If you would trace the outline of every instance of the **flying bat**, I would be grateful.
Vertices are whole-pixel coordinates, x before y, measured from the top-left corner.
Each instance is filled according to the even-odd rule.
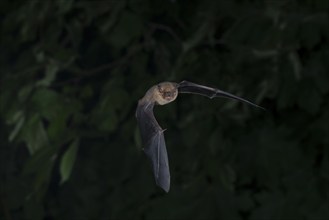
[[[218,89],[205,86],[186,81],[179,82],[181,83],[169,82],[163,82],[153,86],[148,90],[143,98],[139,100],[136,112],[136,116],[140,130],[144,152],[151,162],[154,176],[156,184],[168,193],[170,186],[170,175],[167,151],[164,136],[165,129],[162,129],[158,123],[153,113],[153,109],[154,105],[165,105],[175,100],[179,93],[190,93],[205,96],[211,99],[215,97],[223,97],[238,100],[259,108],[263,108],[249,101]]]

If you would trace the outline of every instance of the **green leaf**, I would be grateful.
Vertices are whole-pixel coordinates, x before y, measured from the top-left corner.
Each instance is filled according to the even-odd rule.
[[[25,124],[22,128],[22,136],[21,134],[22,139],[26,142],[30,154],[33,154],[40,149],[48,145],[48,136],[46,132],[40,116],[39,114],[35,114],[30,117],[30,118],[26,119],[26,123],[23,124]]]
[[[20,132],[23,125],[25,121],[25,117],[23,116],[21,116],[18,120],[18,121],[15,126],[15,127],[11,133],[10,132],[9,141],[11,142],[13,141],[19,132]]]
[[[40,113],[42,117],[44,117],[49,120],[56,118],[56,116],[60,113],[63,108],[64,107],[58,94],[58,93],[53,90],[43,88],[39,88],[41,89],[36,90],[34,94],[33,93],[32,101],[34,105],[38,110]]]
[[[49,161],[50,162],[54,161],[56,157],[56,153],[58,149],[58,148],[54,146],[49,146],[51,147],[46,147],[39,150],[29,158],[26,162],[22,172],[24,175],[28,175],[34,173],[40,172],[42,170],[41,167],[44,167],[49,165]]]
[[[64,154],[61,160],[60,166],[60,170],[61,180],[60,184],[62,184],[68,180],[71,174],[73,166],[75,162],[77,152],[79,143],[79,139],[75,139],[71,144],[67,150]]]

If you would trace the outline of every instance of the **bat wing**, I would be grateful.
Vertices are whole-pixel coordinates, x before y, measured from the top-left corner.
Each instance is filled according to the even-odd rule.
[[[186,81],[183,81],[178,84],[178,92],[181,93],[189,93],[201,95],[208,97],[208,98],[221,97],[229,98],[234,99],[239,101],[244,102],[253,106],[263,109],[265,109],[245,99],[241,98],[229,93],[218,89],[205,86]]]
[[[153,111],[154,103],[139,103],[136,112],[136,116],[140,130],[145,153],[151,162],[152,168],[156,183],[159,186],[165,191],[168,192],[170,187],[170,176],[168,158],[164,136],[164,131],[159,125],[154,116]]]

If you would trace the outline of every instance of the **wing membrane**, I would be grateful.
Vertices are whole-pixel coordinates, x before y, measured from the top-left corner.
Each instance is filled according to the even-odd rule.
[[[137,108],[136,115],[142,138],[142,142],[144,147],[144,151],[147,156],[151,162],[153,172],[156,183],[160,187],[168,193],[170,186],[170,174],[169,167],[168,158],[164,136],[164,131],[159,125],[154,116],[153,111],[154,103],[146,103],[144,104],[139,104]]]
[[[248,104],[258,108],[264,109],[264,108],[253,103],[247,100],[234,95],[224,91],[218,89],[205,86],[186,81],[181,81],[183,82],[179,83],[178,88],[179,93],[189,93],[201,95],[205,96],[209,98],[219,97],[223,97],[237,100]]]

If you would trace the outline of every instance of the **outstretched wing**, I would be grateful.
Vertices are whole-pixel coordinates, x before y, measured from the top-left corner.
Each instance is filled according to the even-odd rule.
[[[241,101],[251,105],[259,108],[264,109],[264,108],[257,105],[245,99],[241,98],[229,93],[218,89],[205,86],[186,81],[183,81],[178,84],[178,89],[179,93],[190,93],[202,95],[208,97],[208,98],[221,97],[229,98]]]
[[[170,187],[170,176],[168,158],[164,136],[164,130],[160,127],[155,118],[153,112],[154,103],[143,103],[139,102],[136,112],[136,116],[140,130],[142,138],[142,142],[144,147],[144,151],[148,158],[150,159],[156,183],[159,186],[165,191],[168,192]]]

